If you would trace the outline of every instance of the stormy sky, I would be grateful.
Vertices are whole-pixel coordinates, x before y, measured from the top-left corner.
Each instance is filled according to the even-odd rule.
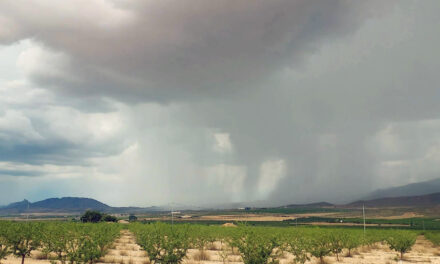
[[[26,198],[34,201],[51,197],[72,196],[91,197],[115,206],[133,205],[144,206],[172,203],[197,205],[246,201],[269,201],[273,204],[314,202],[323,200],[340,203],[359,197],[375,189],[401,185],[440,177],[440,15],[440,0],[415,1],[279,0],[187,0],[181,1],[89,0],[67,1],[47,0],[2,0],[0,4],[0,205]]]

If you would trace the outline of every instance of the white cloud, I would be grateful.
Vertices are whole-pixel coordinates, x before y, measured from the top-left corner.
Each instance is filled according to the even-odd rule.
[[[221,153],[229,153],[233,151],[233,146],[230,139],[230,134],[226,133],[215,133],[214,136],[215,141],[214,146],[214,151]]]
[[[15,110],[7,110],[2,117],[0,115],[0,141],[3,142],[17,143],[18,142],[22,144],[31,141],[38,141],[44,138],[36,131],[31,122],[29,118],[22,113]]]
[[[53,52],[31,41],[29,41],[30,47],[21,52],[19,56],[17,61],[17,65],[19,69],[23,74],[29,78],[44,78],[61,79],[65,81],[72,81],[75,79],[69,72],[69,68],[70,60],[68,56],[59,52]]]

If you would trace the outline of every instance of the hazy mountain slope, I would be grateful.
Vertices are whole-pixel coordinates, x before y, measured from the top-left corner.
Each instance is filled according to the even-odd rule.
[[[436,193],[424,195],[414,196],[408,196],[394,197],[382,198],[370,200],[361,200],[342,206],[345,207],[361,207],[364,205],[367,207],[431,207],[440,206],[440,192]]]
[[[362,198],[364,200],[368,200],[389,197],[414,196],[435,193],[440,192],[440,178],[432,180],[405,185],[391,188],[381,189],[377,190]]]
[[[5,209],[13,209],[24,210],[28,208],[30,208],[31,203],[28,200],[24,199],[23,201],[12,203],[3,207]]]
[[[333,207],[334,205],[330,203],[326,202],[316,202],[318,203],[300,204],[290,204],[282,207],[287,208],[314,208],[329,207]]]

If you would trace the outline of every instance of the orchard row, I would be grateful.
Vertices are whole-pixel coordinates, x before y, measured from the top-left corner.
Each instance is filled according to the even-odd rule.
[[[98,224],[69,223],[65,222],[8,222],[2,221],[0,224],[0,261],[11,254],[21,258],[22,264],[24,264],[25,258],[30,256],[32,251],[37,250],[41,250],[43,254],[47,255],[52,254],[54,258],[63,264],[67,262],[72,264],[79,263],[92,263],[104,255],[107,249],[120,234],[121,226],[117,224],[110,224],[106,223]]]
[[[130,224],[130,230],[136,235],[138,244],[146,251],[151,263],[179,263],[185,258],[188,248],[196,248],[202,251],[211,243],[219,241],[231,252],[239,252],[244,264],[256,264],[277,263],[283,252],[290,252],[294,257],[294,263],[304,263],[312,257],[316,257],[324,264],[324,256],[333,255],[339,260],[339,254],[345,249],[350,257],[353,249],[363,245],[371,245],[378,242],[386,242],[390,248],[398,252],[401,257],[413,246],[419,234],[415,231],[403,230],[388,230],[372,229],[365,232],[361,229],[304,227],[292,227],[288,228],[272,227],[252,227],[243,225],[236,228],[227,228],[219,226],[171,225],[162,223],[148,224]],[[220,256],[228,253],[223,251]]]
[[[362,229],[342,228],[294,227],[254,227],[243,225],[232,227],[193,225],[156,223],[148,224],[133,223],[126,225],[114,223],[100,223],[94,224],[59,222],[12,222],[0,221],[0,261],[11,254],[21,258],[23,264],[26,257],[30,256],[32,251],[38,250],[62,264],[69,263],[94,263],[104,256],[123,228],[128,229],[136,236],[137,243],[145,250],[151,263],[177,264],[182,262],[187,255],[188,249],[193,248],[203,251],[216,241],[222,244],[220,257],[225,258],[233,252],[238,252],[245,264],[256,264],[277,263],[284,251],[293,254],[295,263],[304,263],[313,257],[323,260],[325,256],[334,255],[338,259],[343,249],[349,256],[354,249],[364,245],[371,245],[378,242],[385,242],[392,249],[399,253],[401,257],[414,245],[416,238],[420,233],[416,231],[400,230],[368,229],[365,233]],[[435,244],[440,244],[440,233],[429,232],[424,235]]]

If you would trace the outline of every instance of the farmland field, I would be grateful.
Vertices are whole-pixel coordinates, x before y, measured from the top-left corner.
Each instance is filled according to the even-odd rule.
[[[268,263],[393,263],[399,262],[440,263],[440,232],[432,231],[368,228],[365,232],[360,228],[329,228],[306,226],[286,227],[251,226],[242,224],[225,226],[218,225],[172,224],[157,222],[145,224],[139,223],[122,224],[112,223],[89,224],[66,222],[17,222],[1,221],[0,226],[0,255],[1,263],[11,264],[22,263],[38,264],[53,263],[111,263],[128,264],[169,263],[208,264],[241,263],[249,264]]]

